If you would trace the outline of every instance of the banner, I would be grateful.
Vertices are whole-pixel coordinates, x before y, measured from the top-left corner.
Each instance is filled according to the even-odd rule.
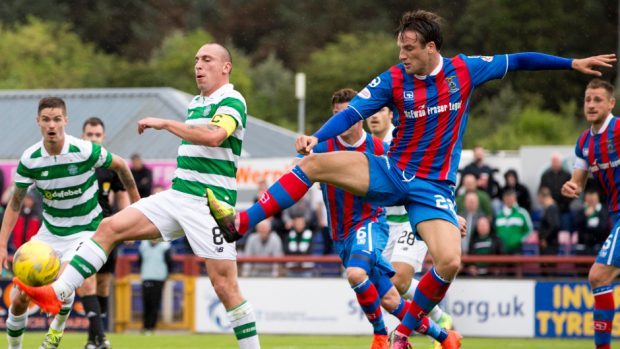
[[[309,334],[372,335],[372,327],[366,318],[357,302],[354,291],[350,287],[346,279],[297,279],[241,278],[239,282],[241,290],[254,309],[259,333],[280,334]],[[195,332],[224,333],[231,333],[232,329],[226,315],[225,309],[219,300],[208,278],[197,278],[195,289],[196,293]],[[392,315],[384,312],[387,327],[394,330],[398,323]]]
[[[66,329],[72,331],[79,331],[88,330],[89,323],[84,311],[83,306],[77,295],[76,295],[71,314],[66,323]],[[8,310],[10,306],[10,294],[14,284],[9,280],[0,279],[0,299],[2,300],[0,303],[0,330],[6,330],[6,321],[8,314]],[[39,310],[38,306],[31,305],[29,309],[28,324],[27,331],[35,330],[39,330],[47,331],[50,323],[53,318],[43,314]]]
[[[590,337],[594,336],[593,323],[593,313],[594,299],[587,282],[538,282],[536,286],[536,300],[535,304],[536,320],[536,337],[557,337],[580,338]],[[620,336],[620,318],[615,316],[611,335]],[[620,303],[620,285],[615,285],[613,293],[617,312]]]
[[[447,296],[442,305],[446,311],[452,315],[456,329],[465,336],[496,337],[534,337],[534,294],[535,280],[501,280],[457,279],[449,289]]]

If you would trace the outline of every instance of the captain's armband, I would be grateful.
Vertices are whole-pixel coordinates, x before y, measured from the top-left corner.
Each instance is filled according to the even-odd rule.
[[[218,114],[214,116],[213,117],[210,122],[209,125],[213,125],[219,127],[220,127],[226,131],[228,137],[229,136],[235,131],[235,130],[237,126],[237,122],[232,116],[225,114]]]

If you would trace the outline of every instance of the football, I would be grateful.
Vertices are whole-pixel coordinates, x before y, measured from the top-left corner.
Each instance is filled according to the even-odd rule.
[[[46,243],[38,241],[29,241],[21,246],[15,253],[13,261],[13,272],[16,277],[29,286],[40,286],[48,284],[54,281],[60,269],[60,261],[54,250]]]

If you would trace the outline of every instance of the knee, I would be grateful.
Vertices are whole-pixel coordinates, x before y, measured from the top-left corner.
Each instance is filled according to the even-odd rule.
[[[111,217],[103,219],[100,223],[94,236],[104,241],[116,243],[121,241],[122,239],[118,225]]]
[[[609,285],[613,281],[614,275],[609,273],[604,270],[597,268],[595,266],[591,268],[589,273],[588,278],[590,284],[593,289],[596,288]]]
[[[450,256],[446,256],[436,261],[435,266],[436,270],[441,277],[451,280],[456,276],[461,266],[461,257],[457,255],[457,256],[452,255]]]
[[[80,296],[86,296],[95,295],[96,293],[96,286],[97,288],[96,279],[94,276],[92,276],[86,279],[85,279],[83,284],[81,285],[80,290]]]
[[[21,292],[15,292],[15,293],[12,298],[11,303],[11,313],[14,315],[20,315],[26,312],[28,308],[29,304],[29,300],[27,296]]]
[[[298,165],[310,180],[314,181],[320,167],[317,155],[312,153],[302,158]]]
[[[403,294],[406,293],[410,285],[411,281],[411,277],[408,276],[397,272],[391,279],[391,280],[399,294]]]
[[[346,269],[347,278],[350,284],[350,285],[354,286],[364,281],[368,278],[368,275],[364,269],[356,267],[350,267]]]

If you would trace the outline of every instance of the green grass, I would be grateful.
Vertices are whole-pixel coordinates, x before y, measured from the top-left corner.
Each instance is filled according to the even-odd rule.
[[[114,349],[165,349],[173,348],[196,349],[237,349],[236,341],[232,335],[204,335],[181,333],[167,333],[148,336],[137,334],[113,334],[109,336]],[[262,335],[261,340],[262,348],[267,349],[347,349],[370,348],[370,337],[360,336],[355,337],[345,336],[288,336]],[[462,349],[514,349],[518,348],[553,349],[572,349],[593,347],[593,341],[587,340],[557,339],[553,340],[541,339],[494,339],[466,338],[463,342]],[[86,333],[66,333],[59,347],[68,349],[84,348]],[[26,334],[23,348],[37,348],[44,335],[44,332],[31,332]],[[430,349],[430,341],[425,338],[417,337],[411,340],[414,348]],[[6,343],[2,342],[1,348]]]

